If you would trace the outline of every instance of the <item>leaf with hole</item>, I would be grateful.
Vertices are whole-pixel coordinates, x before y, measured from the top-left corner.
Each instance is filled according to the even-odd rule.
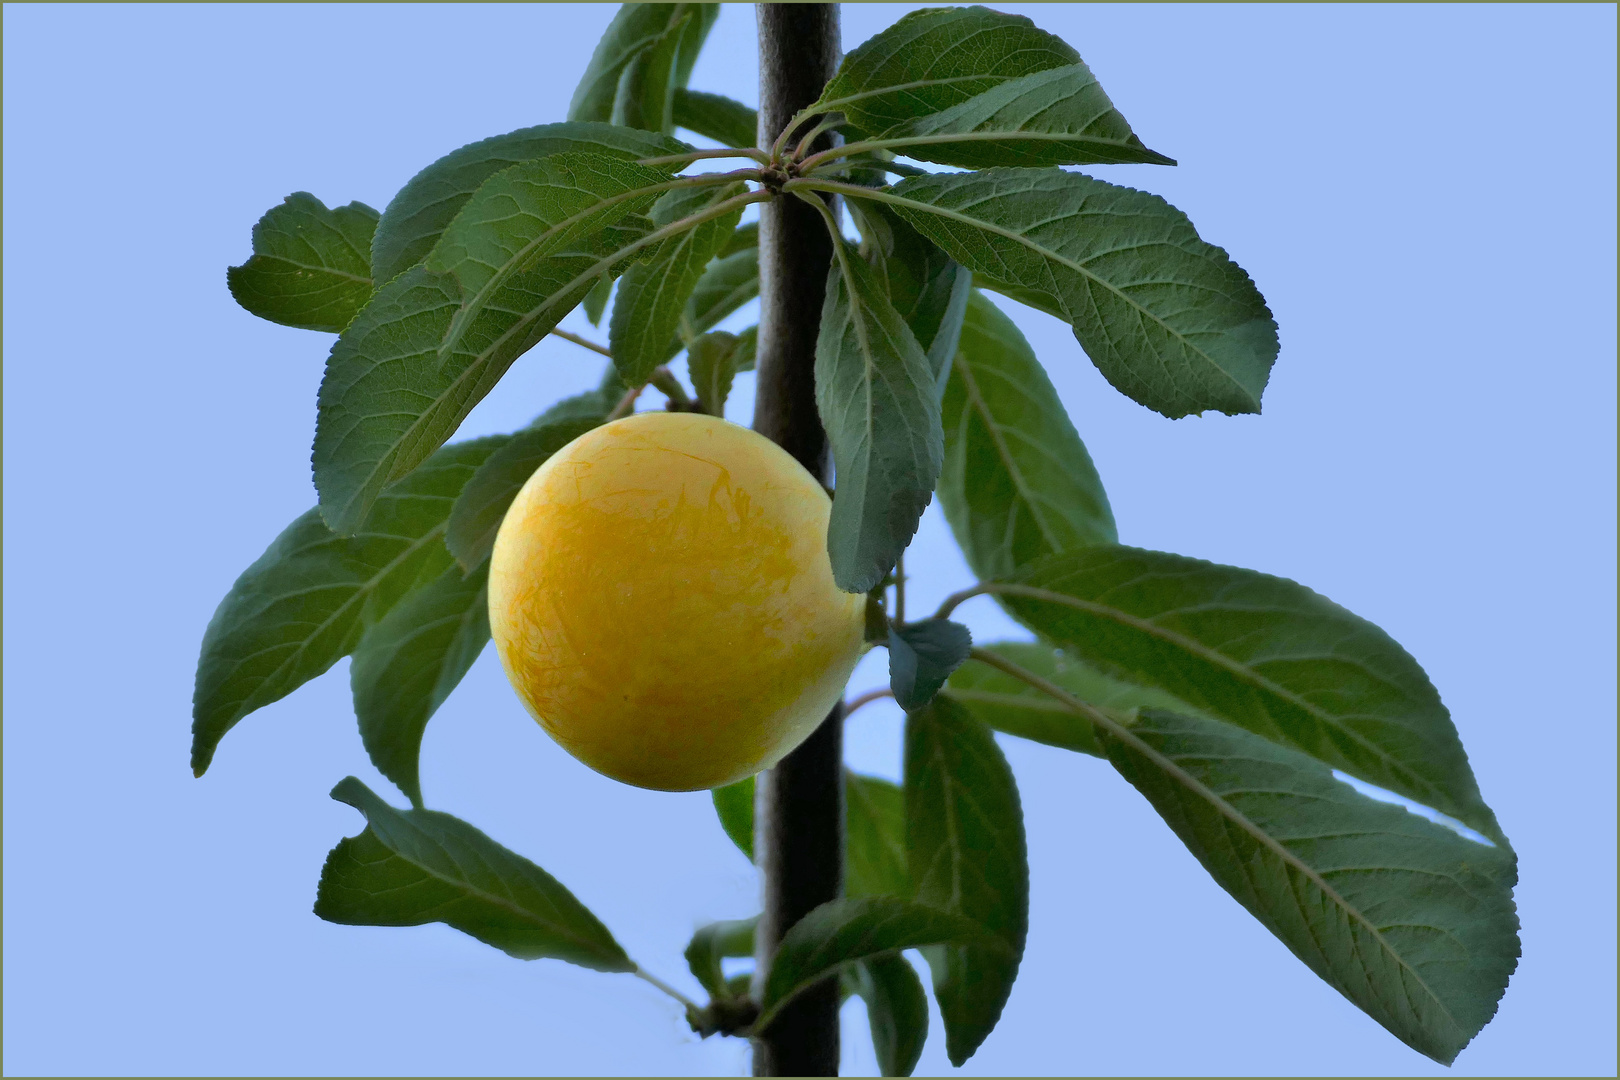
[[[1313,971],[1408,1045],[1446,1065],[1493,1016],[1520,954],[1512,892],[1517,862],[1509,849],[1477,843],[1395,806],[1368,798],[1334,778],[1328,767],[1306,755],[1218,721],[1147,709],[1136,724],[1099,731],[1100,740],[1113,764],[1149,800],[1214,878]]]
[[[888,639],[890,682],[896,701],[908,712],[921,707],[931,701],[950,675],[967,659],[972,646],[971,634],[966,627],[946,619],[935,618],[890,628]]]
[[[512,501],[533,473],[553,454],[581,435],[600,425],[599,418],[587,418],[559,421],[529,428],[515,434],[486,460],[463,487],[451,509],[445,532],[446,545],[465,571],[469,574],[488,560],[501,524]]]
[[[525,128],[460,147],[419,172],[399,191],[384,210],[371,243],[371,274],[380,287],[425,258],[445,229],[480,186],[493,175],[519,163],[568,152],[587,152],[626,161],[688,152],[692,147],[667,136],[602,123],[564,122]]]
[[[236,581],[215,612],[203,638],[194,691],[192,768],[199,777],[208,768],[220,739],[244,716],[283,697],[324,672],[355,648],[364,632],[419,584],[434,580],[453,564],[442,540],[451,505],[470,476],[507,438],[499,436],[455,444],[441,449],[409,477],[384,491],[360,530],[347,538],[332,533],[315,508],[296,519]]]
[[[1014,778],[989,729],[959,703],[940,695],[932,703],[907,715],[905,731],[905,790],[907,825],[907,858],[917,900],[969,918],[991,935],[991,943],[956,943],[924,950],[946,1031],[948,1057],[958,1067],[977,1050],[998,1022],[1017,974],[1028,927],[1029,875],[1021,806]]]
[[[1095,548],[1046,557],[1006,578],[996,591],[1009,613],[1037,633],[1108,674],[1134,683],[1162,688],[1206,714],[1294,748],[1346,773],[1434,808],[1501,842],[1500,828],[1482,798],[1448,710],[1418,663],[1382,630],[1305,587],[1285,579],[1187,557],[1120,546]]]
[[[1003,574],[1042,555],[1118,540],[1108,499],[1092,462],[1051,383],[1016,324],[982,294],[973,293],[941,406],[946,450],[937,496],[970,568],[981,580]]]
[[[816,401],[834,458],[837,480],[827,542],[835,581],[846,592],[865,593],[891,570],[911,539],[938,477],[943,450],[938,398],[928,361],[911,330],[889,301],[885,287],[870,266],[840,242],[829,274],[816,349],[815,378]]]
[[[884,202],[974,274],[977,281],[1067,321],[1087,354],[1116,389],[1144,405],[1172,418],[1213,409],[1229,414],[1256,412],[1278,348],[1276,325],[1262,297],[1245,272],[1220,249],[1202,241],[1184,214],[1157,196],[1056,169],[995,169],[986,171],[905,178],[888,192],[839,187],[851,197]]]
[[[227,269],[227,284],[235,300],[250,313],[279,324],[304,329],[340,332],[364,305],[374,291],[369,256],[379,214],[359,201],[330,209],[308,192],[296,192],[265,214],[252,229],[252,256],[242,265]]]
[[[447,814],[424,809],[396,810],[351,776],[333,788],[332,798],[358,809],[367,819],[366,831],[342,841],[331,851],[322,870],[314,911],[321,918],[334,923],[375,926],[415,926],[440,921],[518,959],[556,958],[598,971],[631,973],[636,967],[603,924],[566,889],[539,866],[501,846],[469,824]]]
[[[490,638],[487,589],[487,566],[465,575],[460,566],[452,565],[431,581],[413,590],[365,632],[355,649],[350,670],[350,682],[363,745],[376,768],[406,794],[414,806],[422,806],[419,769],[420,747],[427,723],[477,659]]]

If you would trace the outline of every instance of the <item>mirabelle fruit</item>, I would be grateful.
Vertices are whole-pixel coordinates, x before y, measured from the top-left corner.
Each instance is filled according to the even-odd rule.
[[[525,706],[556,741],[588,766],[628,784],[666,790],[696,790],[732,783],[773,765],[807,737],[837,701],[863,648],[864,598],[836,589],[824,545],[831,503],[821,485],[786,452],[755,432],[709,416],[687,413],[641,413],[593,429],[555,453],[527,481],[502,521],[488,575],[491,629],[504,670]]]

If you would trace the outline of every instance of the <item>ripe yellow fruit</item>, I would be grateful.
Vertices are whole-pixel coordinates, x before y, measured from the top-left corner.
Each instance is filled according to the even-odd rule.
[[[864,597],[837,590],[824,545],[831,502],[821,485],[786,452],[751,430],[709,416],[687,413],[641,413],[592,429],[550,457],[525,484],[502,521],[488,575],[491,631],[507,676],[529,710],[556,741],[590,767],[629,784],[665,790],[696,790],[732,783],[773,765],[807,737],[838,699],[864,646]]]

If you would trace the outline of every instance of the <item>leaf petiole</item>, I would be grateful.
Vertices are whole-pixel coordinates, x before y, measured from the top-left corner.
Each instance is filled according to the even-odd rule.
[[[688,1009],[697,1012],[701,1012],[701,1007],[694,1001],[647,971],[638,964],[631,973],[668,995]]]
[[[576,334],[559,328],[553,328],[549,334],[588,349],[611,359],[611,352],[607,347]]]
[[[683,154],[661,156],[637,160],[639,164],[649,166],[683,163],[690,163],[706,159],[749,158],[764,165],[769,163],[769,158],[764,152],[755,148],[729,147],[723,148],[700,150]]]

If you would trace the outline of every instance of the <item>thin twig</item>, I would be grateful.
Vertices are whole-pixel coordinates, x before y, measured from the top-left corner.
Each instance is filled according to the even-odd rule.
[[[939,619],[947,618],[957,606],[969,599],[979,595],[983,595],[993,591],[993,585],[981,582],[967,589],[956,592],[946,597],[935,613],[934,618]]]
[[[692,405],[692,401],[679,381],[666,366],[655,367],[648,383],[661,392],[679,408],[684,410]]]
[[[554,328],[548,332],[553,335],[598,353],[603,356],[611,359],[612,353],[607,347],[576,334],[559,328]]]
[[[702,1009],[697,1003],[637,965],[632,973],[670,996],[688,1008],[694,1010]]]
[[[895,696],[890,688],[879,688],[861,694],[845,703],[843,711],[846,718],[856,710],[867,704],[886,697],[891,698]]]
[[[631,414],[638,398],[645,388],[645,384],[627,390],[616,405],[604,418],[604,423],[622,418]]]

